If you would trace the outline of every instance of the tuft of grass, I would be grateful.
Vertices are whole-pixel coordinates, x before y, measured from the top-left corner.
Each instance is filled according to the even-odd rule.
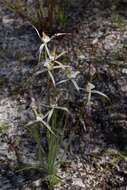
[[[49,131],[47,132],[48,146],[48,154],[47,167],[47,171],[48,175],[47,177],[49,186],[51,189],[61,181],[61,178],[57,175],[57,171],[59,166],[57,158],[59,150],[60,144],[60,134],[57,132],[60,130],[60,126],[58,120],[58,112],[54,112],[54,113],[51,120],[51,125],[54,130],[57,133],[55,137],[53,134],[49,133]]]
[[[33,26],[37,28],[40,34],[42,34],[42,31],[51,32],[57,24],[61,26],[62,24],[62,27],[65,26],[66,22],[67,22],[67,18],[64,13],[64,3],[61,4],[61,3],[56,0],[47,0],[47,2],[45,2],[41,0],[36,0],[34,3],[34,0],[31,4],[24,0],[14,0],[16,1],[10,0],[1,0],[2,3],[10,10],[14,12],[22,18],[30,22],[32,25]],[[58,24],[57,22],[58,20]]]

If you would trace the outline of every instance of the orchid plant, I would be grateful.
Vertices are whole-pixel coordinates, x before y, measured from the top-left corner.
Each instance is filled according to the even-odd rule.
[[[71,66],[65,64],[61,61],[63,56],[68,52],[64,51],[61,53],[57,54],[56,50],[52,51],[50,50],[51,48],[48,44],[56,37],[58,37],[62,35],[66,35],[64,33],[60,33],[56,34],[51,37],[50,37],[44,33],[42,37],[40,35],[37,29],[34,27],[41,41],[41,44],[39,50],[39,55],[37,67],[41,65],[41,69],[39,68],[34,74],[35,79],[36,77],[41,75],[44,77],[46,76],[47,80],[47,85],[46,85],[48,89],[47,94],[48,92],[47,97],[48,97],[47,102],[41,103],[41,107],[43,107],[45,111],[44,113],[39,113],[34,101],[31,105],[31,107],[35,116],[35,120],[29,122],[26,126],[29,130],[31,125],[37,124],[41,127],[42,126],[46,127],[47,131],[48,150],[47,161],[46,169],[48,174],[47,178],[46,178],[51,189],[59,180],[56,169],[57,163],[57,159],[59,143],[60,143],[59,139],[59,135],[58,131],[63,129],[60,124],[64,121],[59,119],[59,113],[62,113],[63,117],[62,116],[63,119],[66,114],[71,116],[69,117],[72,117],[71,113],[66,103],[62,104],[60,104],[61,91],[63,90],[61,86],[66,83],[67,84],[71,85],[75,89],[77,93],[83,93],[81,92],[88,94],[87,100],[87,104],[90,105],[91,103],[91,98],[92,94],[98,94],[108,99],[108,97],[103,93],[99,91],[95,90],[95,86],[91,83],[89,81],[84,89],[79,86],[78,81],[77,79],[80,74],[80,72],[76,70]],[[58,77],[60,81],[56,80],[56,75],[60,73],[59,72],[63,74],[63,78],[61,81],[61,77]],[[40,140],[40,136],[36,136],[39,140],[35,139],[37,143],[38,142],[40,148],[42,149],[42,146],[40,146]],[[67,88],[65,92],[69,93],[69,88]],[[44,150],[42,150],[40,154],[44,154]],[[42,163],[42,160],[39,162]],[[35,138],[35,134],[33,137]],[[45,167],[41,167],[39,168],[43,168]],[[42,158],[43,156],[39,157]],[[66,88],[65,85],[64,88]],[[80,121],[83,122],[83,120]]]

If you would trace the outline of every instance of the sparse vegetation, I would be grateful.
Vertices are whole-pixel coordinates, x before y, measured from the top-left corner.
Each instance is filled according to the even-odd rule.
[[[61,2],[59,2],[56,0],[49,0],[47,1],[37,0],[34,2],[31,1],[31,2],[23,0],[11,1],[13,0],[2,0],[2,3],[9,9],[14,12],[22,18],[30,22],[33,26],[37,28],[40,34],[42,33],[42,31],[48,32],[52,32],[53,29],[55,29],[56,25],[57,24],[63,27],[66,25],[67,21],[67,16],[65,16],[64,8],[64,4],[62,1],[62,5],[61,7]]]

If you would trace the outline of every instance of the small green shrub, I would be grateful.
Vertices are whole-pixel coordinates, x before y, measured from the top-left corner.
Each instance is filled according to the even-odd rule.
[[[7,122],[0,121],[0,133],[5,133],[7,131],[10,126]]]
[[[113,26],[120,28],[121,30],[125,30],[126,26],[126,24],[127,24],[125,19],[123,18],[125,17],[123,17],[117,13],[113,13],[111,17]]]

